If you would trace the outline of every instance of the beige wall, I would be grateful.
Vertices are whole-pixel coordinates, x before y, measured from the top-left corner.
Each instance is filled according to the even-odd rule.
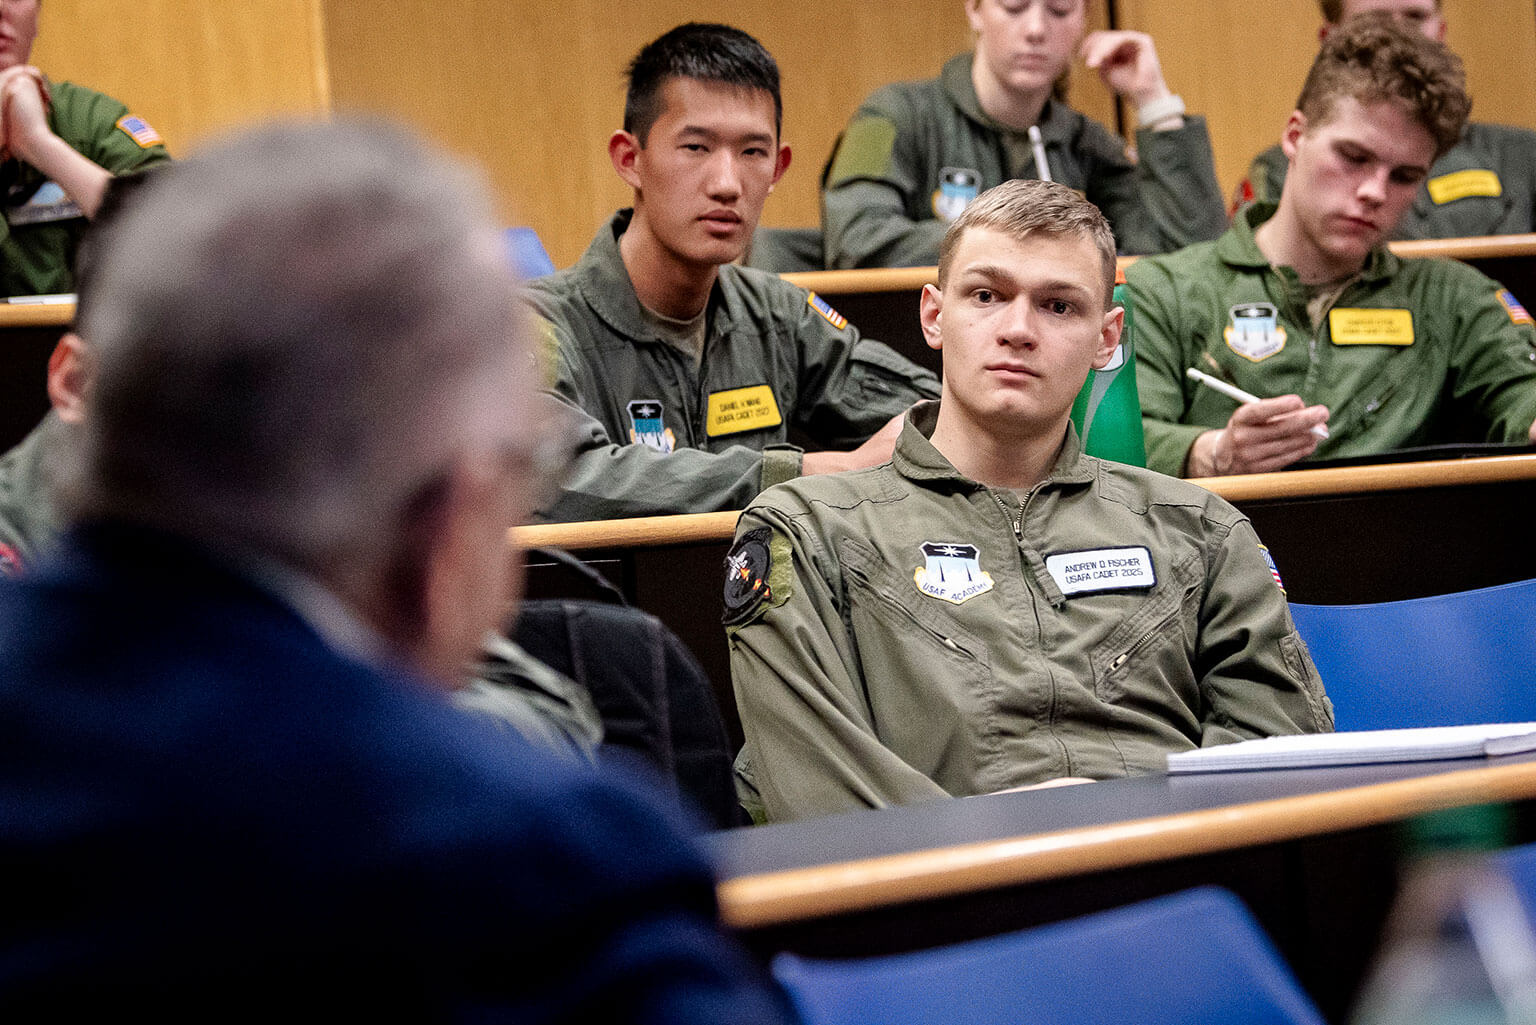
[[[52,77],[74,81],[113,95],[149,121],[166,140],[173,153],[183,153],[208,134],[277,113],[321,111],[328,107],[318,0],[45,0],[33,60]]]
[[[1320,15],[1314,0],[1287,0],[1261,5],[1248,0],[1221,0],[1196,5],[1175,0],[1117,0],[1121,25],[1148,31],[1157,39],[1169,85],[1184,96],[1189,108],[1209,116],[1219,181],[1230,196],[1254,154],[1277,142],[1315,52]],[[1448,42],[1466,61],[1475,118],[1536,128],[1536,79],[1527,70],[1536,66],[1536,9],[1529,0],[1442,0],[1450,27]]]
[[[118,96],[155,125],[176,152],[185,153],[210,132],[280,112],[365,109],[402,117],[487,168],[507,220],[534,225],[560,265],[574,260],[603,219],[629,197],[606,162],[606,139],[622,115],[623,66],[640,44],[683,20],[725,20],[759,36],[778,58],[784,75],[786,140],[795,150],[795,163],[765,210],[765,224],[807,225],[817,220],[816,180],[837,133],[861,98],[884,82],[933,76],[944,59],[970,43],[960,0],[734,0],[652,0],[644,5],[578,0],[556,4],[504,0],[45,0],[36,62],[55,77],[75,80]],[[1317,16],[1313,0],[1258,5],[1249,0],[1117,0],[1120,22],[1155,34],[1171,86],[1211,122],[1220,180],[1230,192],[1252,154],[1275,141],[1315,48]],[[1445,0],[1452,42],[1466,59],[1479,118],[1536,126],[1536,86],[1526,70],[1536,65],[1536,14],[1529,0]],[[1078,71],[1072,101],[1091,115],[1113,124],[1113,105],[1094,75]],[[1102,25],[1106,0],[1090,0],[1090,22]]]

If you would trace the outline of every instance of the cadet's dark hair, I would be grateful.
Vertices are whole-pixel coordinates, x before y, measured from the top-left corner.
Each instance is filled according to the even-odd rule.
[[[779,69],[773,57],[756,39],[744,32],[726,25],[692,22],[676,27],[642,48],[629,65],[623,129],[636,137],[644,147],[649,131],[662,114],[661,90],[666,80],[675,77],[711,82],[771,93],[775,107],[775,135],[780,131],[782,118]]]
[[[1326,123],[1338,98],[1351,97],[1364,105],[1392,100],[1406,105],[1411,116],[1435,138],[1437,159],[1456,144],[1471,110],[1462,61],[1443,45],[1399,24],[1387,12],[1369,12],[1352,18],[1328,34],[1304,84],[1296,106],[1312,125]]]

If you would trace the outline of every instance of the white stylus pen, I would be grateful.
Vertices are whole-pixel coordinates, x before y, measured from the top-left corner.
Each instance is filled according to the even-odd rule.
[[[1030,125],[1027,132],[1036,165],[1037,176],[1040,180],[1048,182],[1053,181],[1041,135],[1037,125]]]
[[[1192,367],[1186,370],[1187,376],[1241,403],[1261,402],[1261,398],[1238,387]],[[1326,425],[1321,424],[1311,427],[1311,433],[1322,439],[1328,439],[1330,435]]]

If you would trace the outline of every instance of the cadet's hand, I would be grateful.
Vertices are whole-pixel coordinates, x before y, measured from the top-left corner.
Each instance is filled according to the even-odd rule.
[[[17,65],[0,72],[0,144],[8,154],[34,165],[38,146],[53,135],[47,124],[48,96],[42,73],[32,66]]]
[[[1199,477],[1274,471],[1281,469],[1313,453],[1321,440],[1311,429],[1327,422],[1329,410],[1321,405],[1306,407],[1299,396],[1288,395],[1240,405],[1225,428],[1200,435],[1191,448],[1186,467],[1187,476]]]
[[[1145,33],[1123,30],[1090,32],[1080,47],[1080,55],[1089,68],[1097,71],[1107,86],[1118,95],[1128,98],[1138,107],[1169,94],[1152,39]]]
[[[833,451],[806,453],[802,461],[802,475],[809,475],[838,472],[880,465],[890,460],[906,414],[902,412],[893,417],[874,435],[856,449],[848,452],[837,452]]]

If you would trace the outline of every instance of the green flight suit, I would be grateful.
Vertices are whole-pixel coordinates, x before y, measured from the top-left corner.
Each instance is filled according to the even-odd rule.
[[[726,615],[734,686],[746,740],[741,760],[770,821],[989,792],[1071,775],[1101,779],[1164,770],[1166,753],[1261,736],[1331,730],[1332,709],[1249,520],[1220,498],[1190,483],[1084,455],[1071,427],[1050,477],[1023,496],[962,477],[928,440],[938,416],[935,402],[911,414],[889,465],[851,473],[804,478],[766,491],[743,513],[727,564]]]
[[[60,534],[61,524],[54,497],[53,471],[61,448],[61,440],[70,428],[51,410],[20,443],[0,457],[0,575],[18,575],[37,560],[43,549]]]
[[[1011,178],[1040,178],[1026,135],[996,124],[981,109],[971,80],[972,54],[964,54],[947,61],[938,80],[888,85],[870,96],[855,113],[832,155],[822,185],[822,229],[828,268],[935,265],[943,232],[970,198]],[[1038,124],[1052,179],[1083,192],[1107,216],[1123,253],[1162,253],[1195,241],[1216,238],[1226,226],[1226,214],[1204,119],[1190,116],[1182,128],[1166,131],[1140,130],[1136,140],[1139,160],[1128,157],[1126,143],[1090,119],[1054,99],[1047,102]]]
[[[1469,122],[1458,144],[1435,162],[1411,209],[1404,215],[1392,237],[1399,239],[1463,238],[1536,232],[1536,132],[1514,126]],[[1289,165],[1278,144],[1256,156],[1237,195],[1237,204],[1249,202],[1278,203]]]
[[[764,487],[799,475],[802,451],[790,444],[792,431],[825,449],[857,446],[917,400],[939,395],[938,378],[877,341],[865,339],[822,299],[769,273],[730,265],[721,266],[709,302],[702,360],[661,338],[645,317],[619,253],[618,242],[632,214],[625,209],[603,228],[575,267],[528,283],[526,295],[534,310],[551,324],[558,343],[552,391],[579,413],[581,446],[559,496],[540,516],[559,521],[740,509]]]
[[[0,187],[3,191],[3,215],[0,219],[0,285],[6,296],[73,292],[75,251],[88,222],[75,203],[39,171],[14,159],[0,166]],[[67,82],[50,83],[51,105],[47,121],[54,132],[73,149],[115,175],[133,172],[170,159],[154,130],[111,97]]]
[[[1330,438],[1319,443],[1315,459],[1352,457],[1438,443],[1524,440],[1536,413],[1536,334],[1529,316],[1501,286],[1464,263],[1433,259],[1400,260],[1383,247],[1371,252],[1359,278],[1345,288],[1315,332],[1307,308],[1307,292],[1290,268],[1272,269],[1254,240],[1254,230],[1273,214],[1274,206],[1253,205],[1241,212],[1226,236],[1171,255],[1139,259],[1126,270],[1136,314],[1137,373],[1149,468],[1172,474],[1183,474],[1190,448],[1201,432],[1224,427],[1239,403],[1185,376],[1190,366],[1213,373],[1262,398],[1297,393],[1306,403],[1328,406]]]

